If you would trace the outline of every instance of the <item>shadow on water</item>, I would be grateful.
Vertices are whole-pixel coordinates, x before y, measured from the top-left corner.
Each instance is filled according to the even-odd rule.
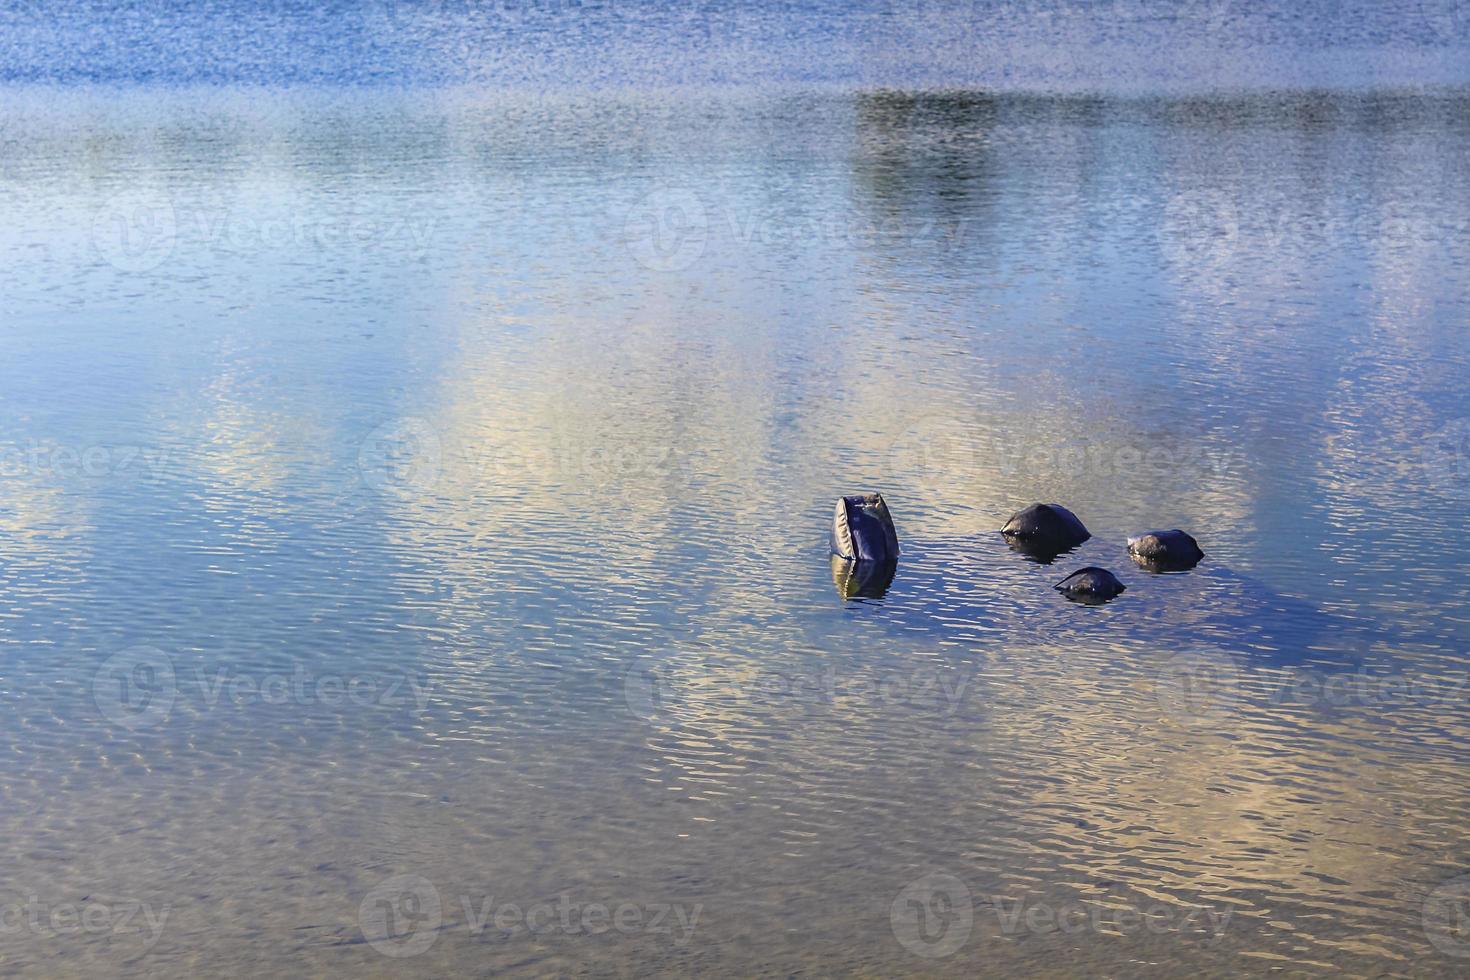
[[[1080,545],[1060,548],[1038,543],[1006,538],[1004,540],[1008,548],[1022,560],[1042,566],[1051,566],[1076,551]]]
[[[1239,656],[1252,665],[1267,667],[1311,666],[1325,670],[1355,668],[1370,645],[1392,641],[1378,626],[1366,627],[1301,597],[1276,590],[1255,576],[1206,561],[1188,571],[1152,572],[1136,565],[1119,542],[1096,538],[1048,558],[1010,549],[999,534],[982,533],[904,540],[904,556],[897,568],[862,571],[834,560],[834,581],[841,597],[870,599],[862,613],[903,635],[928,634],[938,639],[979,642],[1029,636],[1057,646],[1088,643],[1135,645],[1142,651],[1218,649]],[[1059,580],[1090,564],[1108,569],[1126,586],[1126,592],[1104,604],[1075,603],[1052,588]]]

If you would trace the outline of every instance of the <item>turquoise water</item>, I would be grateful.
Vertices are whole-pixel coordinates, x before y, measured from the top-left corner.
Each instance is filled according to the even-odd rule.
[[[1124,96],[778,87],[514,92],[471,87],[104,85],[11,84],[0,110],[0,747],[0,962],[19,975],[592,973],[1138,975],[1298,972],[1431,976],[1464,969],[1470,799],[1465,792],[1470,417],[1467,346],[1470,101],[1456,90]],[[834,498],[873,488],[887,495],[905,553],[886,596],[844,602],[826,554]],[[1009,551],[997,531],[1011,511],[1035,500],[1066,503],[1095,537],[1049,566]],[[1194,533],[1208,558],[1188,574],[1147,575],[1123,554],[1126,535],[1176,525]],[[1085,563],[1111,567],[1129,591],[1102,608],[1068,604],[1049,585]]]

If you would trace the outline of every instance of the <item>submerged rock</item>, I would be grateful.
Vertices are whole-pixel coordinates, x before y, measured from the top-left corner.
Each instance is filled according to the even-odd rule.
[[[899,545],[893,521],[882,495],[877,493],[844,496],[837,500],[831,536],[831,550],[833,554],[850,561],[873,562],[895,562],[899,555]]]
[[[1108,601],[1125,591],[1127,587],[1109,571],[1099,567],[1091,566],[1075,571],[1053,587],[1071,599],[1090,604],[1100,604]]]
[[[1029,506],[1011,516],[1000,531],[1014,548],[1047,561],[1061,553],[1088,540],[1091,536],[1083,524],[1072,512],[1057,504],[1037,504]]]
[[[1127,542],[1129,553],[1137,564],[1151,571],[1180,571],[1192,568],[1205,556],[1193,537],[1179,529],[1151,531],[1136,537],[1130,537]]]

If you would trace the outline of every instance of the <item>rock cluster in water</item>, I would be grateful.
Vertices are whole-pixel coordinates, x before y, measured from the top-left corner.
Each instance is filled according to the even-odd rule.
[[[837,500],[831,535],[831,545],[834,582],[844,598],[881,597],[894,577],[899,550],[895,526],[884,498],[878,493],[847,495]],[[1062,505],[1035,503],[1011,515],[1000,531],[1012,547],[1046,564],[1092,537],[1078,517]],[[1184,571],[1194,567],[1205,555],[1194,538],[1180,529],[1150,531],[1127,539],[1128,553],[1139,566],[1151,572]],[[1092,565],[1073,572],[1053,587],[1070,599],[1088,604],[1103,604],[1125,591],[1127,587],[1109,570]]]

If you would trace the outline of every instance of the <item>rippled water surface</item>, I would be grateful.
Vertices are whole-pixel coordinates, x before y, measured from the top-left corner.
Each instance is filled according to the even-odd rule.
[[[1466,969],[1470,888],[1465,540],[1469,524],[1470,101],[1458,93],[1047,98],[932,91],[487,94],[479,90],[14,87],[0,104],[0,332],[0,962],[19,975],[598,973],[1097,975],[1296,973],[1435,976]],[[888,496],[905,552],[886,596],[843,600],[827,557],[826,530],[838,494],[872,489]],[[1069,505],[1095,537],[1049,566],[1010,551],[996,531],[1010,512],[1036,499]],[[1193,572],[1152,576],[1127,561],[1125,535],[1176,525],[1194,532],[1208,556]],[[1049,586],[1084,563],[1111,567],[1129,590],[1102,608],[1070,604]]]

